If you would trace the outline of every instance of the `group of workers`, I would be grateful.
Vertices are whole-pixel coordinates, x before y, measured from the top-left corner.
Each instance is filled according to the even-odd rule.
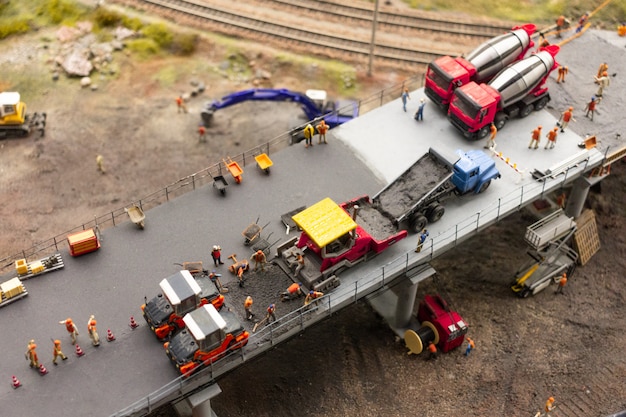
[[[312,147],[313,145],[312,141],[317,129],[318,137],[318,144],[327,144],[326,135],[329,129],[329,125],[322,119],[319,124],[315,127],[310,123],[307,124],[303,130],[304,137],[305,141],[305,148]]]

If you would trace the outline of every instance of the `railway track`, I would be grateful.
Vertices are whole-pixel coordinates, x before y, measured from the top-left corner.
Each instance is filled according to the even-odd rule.
[[[178,22],[229,35],[275,44],[280,47],[347,61],[364,62],[370,56],[373,9],[362,6],[351,6],[327,1],[277,0],[258,0],[235,6],[230,2],[213,1],[209,4],[194,0],[113,0],[118,3],[141,9],[146,9]],[[402,35],[391,36],[380,28],[372,54],[378,66],[407,68],[426,65],[437,57],[445,55],[457,55],[473,46],[483,38],[505,32],[509,27],[485,24],[456,22],[388,12],[379,12],[378,23]],[[428,31],[465,38],[455,43],[426,37]],[[442,48],[431,48],[431,44],[436,44]]]

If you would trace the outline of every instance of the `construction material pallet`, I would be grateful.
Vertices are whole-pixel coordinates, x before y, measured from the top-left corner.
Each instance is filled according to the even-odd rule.
[[[64,263],[60,253],[55,254],[26,264],[27,272],[23,274],[18,273],[18,277],[22,280],[27,280],[27,279],[60,269],[64,268]],[[37,271],[40,265],[44,268],[38,272]],[[47,264],[51,264],[51,266],[46,266]],[[33,266],[35,270],[33,273]]]
[[[25,287],[21,281],[17,277],[10,280],[0,284],[0,295],[1,293],[0,307],[2,307],[20,299],[28,295],[28,293]]]

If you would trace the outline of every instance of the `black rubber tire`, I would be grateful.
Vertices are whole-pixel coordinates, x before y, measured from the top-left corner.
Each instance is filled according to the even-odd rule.
[[[524,118],[528,116],[534,109],[534,105],[530,104],[523,106],[520,110],[519,118]]]
[[[545,96],[546,97],[543,97],[535,103],[534,108],[535,111],[539,111],[541,110],[546,106],[549,101],[549,97]]]
[[[492,180],[486,181],[488,182],[483,183],[479,190],[478,194],[482,193],[489,188],[491,181]]]
[[[500,130],[505,126],[507,121],[507,117],[506,115],[502,113],[497,113],[494,120],[494,123],[497,129]]]
[[[427,218],[429,223],[434,223],[441,219],[445,213],[445,207],[439,204],[435,204],[429,211]]]
[[[413,233],[420,233],[425,227],[428,223],[427,217],[420,213],[416,213],[411,216],[409,222],[409,231]]]
[[[490,125],[487,125],[482,128],[477,132],[476,133],[476,140],[484,139],[489,134],[490,130]]]

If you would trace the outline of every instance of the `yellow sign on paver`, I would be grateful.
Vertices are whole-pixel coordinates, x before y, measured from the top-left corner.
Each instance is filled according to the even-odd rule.
[[[330,198],[326,198],[297,214],[292,217],[294,221],[311,239],[315,244],[322,248],[338,238],[355,229],[357,225],[347,213]]]

